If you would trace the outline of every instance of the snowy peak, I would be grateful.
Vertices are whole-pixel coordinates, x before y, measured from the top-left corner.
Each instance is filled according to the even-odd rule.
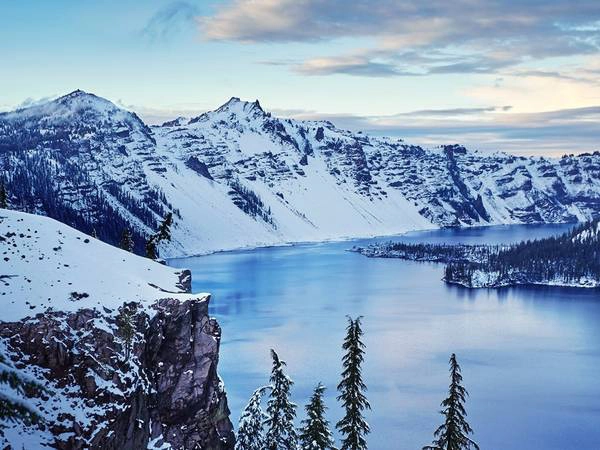
[[[264,119],[270,117],[270,114],[265,112],[262,108],[258,100],[251,102],[241,100],[237,97],[231,97],[228,101],[213,111],[210,111],[190,120],[190,124],[209,121],[227,121],[232,123],[243,120],[250,121]]]
[[[88,110],[93,110],[102,113],[122,111],[116,105],[105,99],[89,93],[80,90],[76,90],[68,94],[47,102],[34,105],[5,114],[9,117],[25,116],[28,117],[51,116],[71,116],[79,114],[83,111]]]
[[[265,112],[262,108],[258,100],[256,100],[253,102],[243,101],[236,97],[231,97],[228,101],[215,110],[215,112],[224,113],[233,113],[239,115],[259,113],[265,114]]]
[[[16,127],[20,129],[27,128],[36,134],[40,132],[46,135],[52,135],[59,126],[60,131],[85,129],[88,135],[97,131],[102,128],[106,130],[124,129],[140,131],[144,134],[149,134],[149,129],[136,114],[122,109],[108,100],[81,90],[77,90],[58,98],[47,102],[34,105],[11,112],[0,114],[0,127]]]

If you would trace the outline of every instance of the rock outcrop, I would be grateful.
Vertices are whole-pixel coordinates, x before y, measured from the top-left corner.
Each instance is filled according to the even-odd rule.
[[[125,356],[126,341],[121,337],[118,324],[119,311],[109,310],[83,309],[73,312],[49,311],[21,321],[1,324],[0,336],[15,367],[47,387],[48,393],[41,398],[29,399],[47,420],[38,430],[26,430],[45,444],[57,449],[197,449],[224,450],[234,448],[234,438],[224,387],[217,373],[221,331],[216,321],[208,316],[209,296],[201,299],[182,301],[167,298],[156,303],[150,313],[141,309],[133,320],[135,332],[129,357]],[[0,438],[4,448],[22,448],[13,446],[9,431]]]

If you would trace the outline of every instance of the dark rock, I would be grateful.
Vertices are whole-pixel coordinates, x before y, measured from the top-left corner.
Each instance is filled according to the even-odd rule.
[[[138,331],[133,343],[130,360],[124,361],[123,344],[119,338],[114,316],[91,309],[84,309],[71,313],[49,311],[34,318],[12,323],[1,323],[0,338],[5,341],[16,365],[25,359],[28,367],[37,366],[45,370],[45,379],[38,380],[52,390],[59,390],[66,399],[83,402],[93,412],[91,421],[79,422],[66,405],[51,403],[55,394],[46,399],[37,399],[46,410],[61,409],[55,420],[45,424],[55,437],[54,448],[66,450],[91,449],[146,449],[150,440],[162,439],[174,449],[194,449],[228,450],[234,447],[234,436],[225,392],[217,372],[221,331],[216,321],[208,317],[208,298],[181,302],[174,299],[163,299],[155,305],[155,314],[151,317],[144,312],[138,314],[135,324]],[[181,273],[181,288],[189,289],[191,281],[188,270]]]
[[[208,167],[202,162],[194,156],[190,156],[185,163],[186,166],[193,170],[200,175],[213,181],[213,178],[209,171]]]

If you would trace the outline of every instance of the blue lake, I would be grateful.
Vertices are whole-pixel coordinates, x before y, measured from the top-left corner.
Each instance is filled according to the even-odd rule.
[[[468,419],[475,431],[474,438],[483,450],[600,449],[600,291],[568,288],[524,287],[495,290],[473,290],[447,285],[441,281],[443,265],[387,259],[371,259],[344,250],[356,245],[391,239],[383,238],[230,252],[168,261],[170,265],[192,269],[194,291],[212,292],[211,314],[218,318],[223,330],[220,365],[220,373],[225,382],[234,423],[255,388],[267,384],[270,368],[269,348],[274,348],[288,364],[288,372],[295,382],[293,394],[303,418],[303,406],[317,381],[328,386],[329,419],[333,424],[341,417],[335,390],[339,377],[346,315],[363,316],[367,350],[363,373],[373,411],[366,413],[372,429],[368,446],[374,450],[413,450],[430,443],[434,429],[441,423],[439,404],[448,391],[448,357],[454,351],[462,367],[465,385],[471,394],[467,402]],[[565,232],[568,226],[543,226],[513,226],[417,232],[392,239],[415,242],[507,243]]]

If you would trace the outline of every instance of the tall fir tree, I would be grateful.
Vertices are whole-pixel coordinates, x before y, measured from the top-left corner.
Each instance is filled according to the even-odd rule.
[[[238,429],[236,440],[235,450],[262,450],[265,448],[264,423],[268,417],[263,410],[261,406],[261,402],[264,394],[268,387],[263,387],[256,390],[251,397],[248,403],[244,409],[239,420]]]
[[[0,208],[2,208],[6,209],[8,206],[8,196],[7,191],[5,185],[3,181],[0,181]]]
[[[325,388],[320,382],[314,390],[309,402],[305,407],[307,418],[302,422],[303,426],[299,431],[300,450],[328,450],[335,449],[334,444],[333,435],[329,428],[329,423],[325,417],[326,407],[324,403],[323,396]]]
[[[159,226],[158,231],[154,234],[150,236],[146,242],[145,248],[146,252],[146,257],[153,259],[158,259],[158,249],[157,247],[160,242],[165,240],[170,242],[171,238],[171,227],[173,223],[172,212],[168,212],[165,217]]]
[[[437,428],[434,434],[434,440],[432,445],[423,447],[423,450],[465,450],[472,449],[479,450],[479,446],[467,436],[474,432],[466,420],[467,415],[464,406],[468,392],[462,385],[462,379],[461,370],[454,352],[449,359],[450,366],[451,380],[448,397],[441,402],[442,409],[440,413],[445,416],[445,422]]]
[[[172,212],[168,212],[165,217],[161,223],[158,231],[156,234],[156,241],[159,242],[164,240],[169,241],[171,240],[171,228],[173,221]]]
[[[270,380],[270,386],[271,390],[267,406],[267,419],[265,420],[266,432],[264,449],[269,450],[296,450],[297,446],[297,436],[294,424],[296,413],[296,405],[290,401],[290,395],[293,382],[284,372],[286,363],[280,359],[275,351],[271,350],[273,365]]]
[[[338,422],[336,426],[342,436],[341,450],[367,450],[366,435],[370,432],[370,428],[363,415],[364,411],[371,408],[365,394],[367,388],[362,378],[362,364],[364,360],[365,346],[361,339],[363,333],[361,325],[361,317],[354,319],[348,317],[347,333],[342,348],[346,352],[342,360],[343,366],[342,379],[337,388],[340,394],[337,398],[341,402],[345,412],[344,417]]]
[[[122,233],[121,239],[119,244],[120,248],[129,252],[133,252],[132,251],[134,247],[134,244],[131,233],[128,228],[125,228]]]
[[[146,242],[145,249],[146,253],[146,257],[150,259],[156,259],[158,258],[158,254],[155,240],[155,236],[151,236]]]

